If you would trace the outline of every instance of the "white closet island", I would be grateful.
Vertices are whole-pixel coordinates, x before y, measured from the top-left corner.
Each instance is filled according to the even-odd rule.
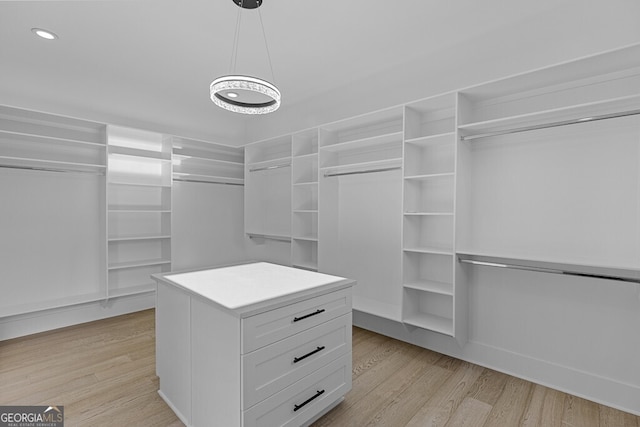
[[[156,367],[160,382],[160,394],[186,426],[249,426],[302,425],[311,422],[340,402],[351,387],[351,291],[354,280],[262,262],[257,262],[202,270],[154,275],[157,285],[156,328]]]

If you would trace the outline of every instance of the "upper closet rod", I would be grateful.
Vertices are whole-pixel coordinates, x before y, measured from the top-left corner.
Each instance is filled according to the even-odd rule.
[[[501,131],[489,132],[481,134],[462,136],[461,140],[465,141],[489,137],[511,134],[535,130],[571,125],[607,119],[631,116],[640,114],[640,109],[634,110],[586,117],[582,118],[555,122],[537,125],[526,126],[518,128],[510,129]]]
[[[259,171],[276,169],[281,168],[288,167],[292,164],[288,163],[283,163],[281,164],[274,165],[272,166],[268,166],[256,168],[251,168],[250,167],[249,172],[254,172]]]
[[[380,172],[395,170],[401,169],[400,165],[395,167],[392,167],[372,169],[361,171],[343,172],[329,173],[331,172],[324,173],[323,177],[328,177],[348,175],[362,174]]]
[[[96,175],[104,175],[104,172],[100,171],[91,171],[68,169],[60,168],[42,167],[30,166],[26,166],[8,165],[0,164],[0,168],[15,169],[27,170],[36,171],[59,172],[64,173],[78,173]]]
[[[485,266],[531,271],[574,276],[594,278],[627,282],[636,283],[640,283],[640,278],[634,278],[610,275],[605,275],[567,270],[558,269],[543,267],[529,266],[507,263],[499,263],[473,260],[459,257],[459,261],[462,263]]]
[[[221,182],[214,181],[198,180],[194,179],[178,178],[174,178],[171,180],[176,181],[187,182],[204,183],[211,184],[232,185],[239,186],[243,186],[245,185],[241,183]]]

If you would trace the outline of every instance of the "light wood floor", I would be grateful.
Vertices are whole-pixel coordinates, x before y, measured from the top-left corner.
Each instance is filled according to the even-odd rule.
[[[354,327],[353,342],[353,388],[343,403],[315,423],[313,427],[330,426],[537,426],[586,427],[591,426],[640,427],[640,418],[541,386]],[[158,380],[155,375],[154,310],[141,312],[17,339],[0,342],[0,405],[65,405],[65,426],[167,426],[183,426],[157,394]]]

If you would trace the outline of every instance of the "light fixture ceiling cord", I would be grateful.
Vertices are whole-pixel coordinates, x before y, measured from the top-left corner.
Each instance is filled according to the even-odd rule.
[[[241,17],[242,7],[240,7],[237,13],[236,26],[234,35],[234,39],[232,49],[231,61],[230,66],[230,73],[235,74],[236,67],[237,61],[237,54],[238,50],[240,33],[241,21]]]
[[[258,12],[260,19],[260,20],[263,36],[264,41],[267,53],[269,65],[270,67],[272,78],[272,83],[275,84],[275,76],[273,70],[271,59],[266,36],[265,32],[262,18],[260,10],[260,8],[258,8]]]

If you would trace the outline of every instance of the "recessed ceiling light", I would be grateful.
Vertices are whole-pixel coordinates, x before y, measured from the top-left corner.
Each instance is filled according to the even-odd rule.
[[[56,34],[50,31],[38,28],[32,28],[31,31],[38,36],[44,39],[51,40],[57,39],[58,37]]]
[[[227,94],[226,95],[231,98],[237,98],[238,96],[238,94],[234,92],[227,92]]]

